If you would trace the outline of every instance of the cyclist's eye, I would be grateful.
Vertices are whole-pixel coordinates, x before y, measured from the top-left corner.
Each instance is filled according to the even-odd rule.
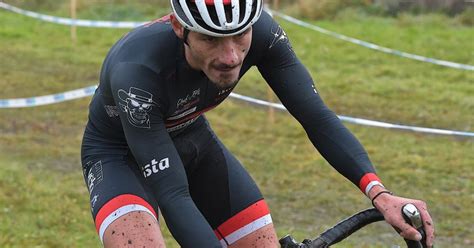
[[[148,109],[152,106],[149,104],[142,104],[142,108],[147,109]]]
[[[213,42],[217,39],[215,37],[207,36],[209,37],[205,37],[204,40],[208,42]]]
[[[134,100],[129,101],[131,102],[132,106],[137,107],[141,106],[139,105],[141,104]]]
[[[201,40],[208,42],[212,42],[216,40],[216,37],[214,37],[206,35],[201,35],[200,37],[200,41]]]
[[[249,33],[251,29],[249,28],[247,29],[243,32],[238,35],[240,37],[242,37]]]

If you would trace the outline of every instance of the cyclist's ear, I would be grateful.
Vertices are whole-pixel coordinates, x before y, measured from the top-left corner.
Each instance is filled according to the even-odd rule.
[[[176,18],[174,14],[171,14],[170,16],[170,20],[172,28],[178,38],[183,39],[184,37],[184,28],[181,24]]]

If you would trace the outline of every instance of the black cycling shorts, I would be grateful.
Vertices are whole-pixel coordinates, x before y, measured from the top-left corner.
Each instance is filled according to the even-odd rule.
[[[205,119],[201,117],[197,122],[172,139],[184,165],[192,199],[213,229],[223,245],[228,245],[251,232],[272,222],[269,211],[258,188],[253,180],[237,159],[229,152],[216,136]],[[144,183],[144,177],[133,157],[130,153],[121,156],[119,152],[103,152],[99,152],[90,147],[85,149],[83,145],[82,159],[84,178],[89,189],[92,214],[101,240],[107,226],[119,217],[132,211],[145,211],[153,215],[157,218],[158,206],[150,188]],[[84,140],[83,144],[93,142],[93,141]],[[108,154],[101,157],[101,153]]]

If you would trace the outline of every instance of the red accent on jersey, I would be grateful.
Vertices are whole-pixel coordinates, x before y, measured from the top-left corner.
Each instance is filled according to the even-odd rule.
[[[169,15],[166,15],[160,18],[153,20],[149,22],[144,25],[146,27],[148,27],[156,23],[162,23],[170,21],[170,15],[172,14],[167,14]]]
[[[150,204],[143,199],[135,195],[128,194],[124,194],[116,197],[112,199],[102,206],[102,207],[97,214],[95,219],[95,223],[97,232],[99,232],[100,227],[103,221],[112,213],[121,207],[128,205],[135,204],[143,206],[150,210],[157,219],[156,213]]]
[[[214,230],[214,232],[216,236],[218,239],[219,240],[223,239],[223,238],[220,233],[216,230]]]
[[[245,209],[238,213],[222,224],[216,229],[225,237],[239,229],[256,220],[270,213],[269,209],[265,201],[262,199]]]
[[[365,190],[367,186],[370,182],[375,181],[381,182],[381,181],[376,174],[372,173],[367,173],[360,179],[359,183],[359,187],[361,191],[365,193]]]
[[[192,119],[199,116],[204,113],[216,107],[217,107],[217,105],[213,105],[198,112],[196,112],[190,115],[184,116],[182,119],[172,122],[165,121],[165,124],[166,128],[170,128],[176,126],[185,122],[188,120]]]

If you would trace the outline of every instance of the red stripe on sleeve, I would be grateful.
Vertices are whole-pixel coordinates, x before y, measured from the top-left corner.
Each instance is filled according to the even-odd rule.
[[[116,197],[107,202],[99,211],[95,219],[95,223],[97,232],[99,232],[100,227],[103,221],[112,213],[121,207],[134,204],[140,205],[145,207],[151,211],[155,217],[157,217],[156,213],[150,204],[143,199],[137,196],[129,194],[124,194]]]
[[[238,213],[222,224],[217,228],[221,235],[225,237],[239,229],[252,222],[270,213],[269,209],[265,201],[262,199],[245,209]]]
[[[365,193],[365,190],[367,186],[370,182],[375,181],[381,182],[381,181],[376,174],[372,173],[367,173],[360,179],[359,183],[359,187],[361,191]]]
[[[223,238],[217,230],[214,230],[214,232],[216,236],[218,239],[219,240],[223,239]]]

